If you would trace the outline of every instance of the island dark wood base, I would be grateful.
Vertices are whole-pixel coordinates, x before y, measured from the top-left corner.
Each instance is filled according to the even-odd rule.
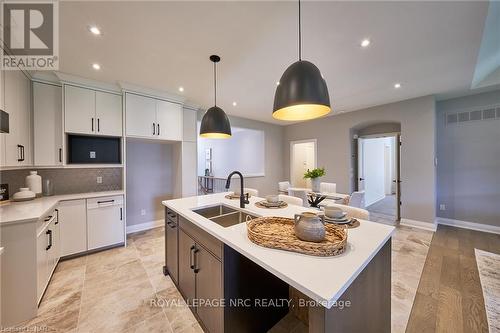
[[[339,299],[338,303],[343,305],[328,309],[320,305],[309,307],[309,333],[334,333],[361,332],[370,333],[391,332],[391,239],[389,239],[376,255]],[[351,304],[347,307],[347,301]]]

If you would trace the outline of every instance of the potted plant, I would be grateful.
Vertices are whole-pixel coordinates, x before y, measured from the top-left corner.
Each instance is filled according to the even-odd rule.
[[[319,192],[320,190],[320,179],[318,179],[326,174],[326,173],[324,168],[316,168],[312,170],[307,169],[307,170],[304,175],[303,179],[311,179],[311,184],[313,193],[314,192]]]

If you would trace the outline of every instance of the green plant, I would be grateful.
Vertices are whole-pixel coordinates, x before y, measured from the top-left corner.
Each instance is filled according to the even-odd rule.
[[[308,169],[303,178],[306,179],[313,179],[324,176],[326,173],[324,168],[316,168],[312,170],[310,170]]]

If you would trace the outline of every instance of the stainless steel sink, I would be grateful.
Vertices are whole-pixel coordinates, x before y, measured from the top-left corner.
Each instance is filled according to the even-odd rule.
[[[241,223],[246,222],[250,220],[259,217],[225,205],[215,205],[206,207],[193,209],[193,213],[194,212],[224,227],[229,227]]]

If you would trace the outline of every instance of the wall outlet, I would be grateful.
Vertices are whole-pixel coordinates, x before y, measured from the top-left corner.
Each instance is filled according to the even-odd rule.
[[[102,184],[102,176],[98,176],[97,179],[96,178],[98,184]]]
[[[446,209],[446,208],[445,204],[440,204],[440,206],[439,206],[441,211],[445,211]]]
[[[146,214],[146,210],[145,209],[141,209],[141,216],[145,216]]]
[[[91,159],[95,159],[96,157],[96,152],[94,151],[90,151],[89,156]]]

